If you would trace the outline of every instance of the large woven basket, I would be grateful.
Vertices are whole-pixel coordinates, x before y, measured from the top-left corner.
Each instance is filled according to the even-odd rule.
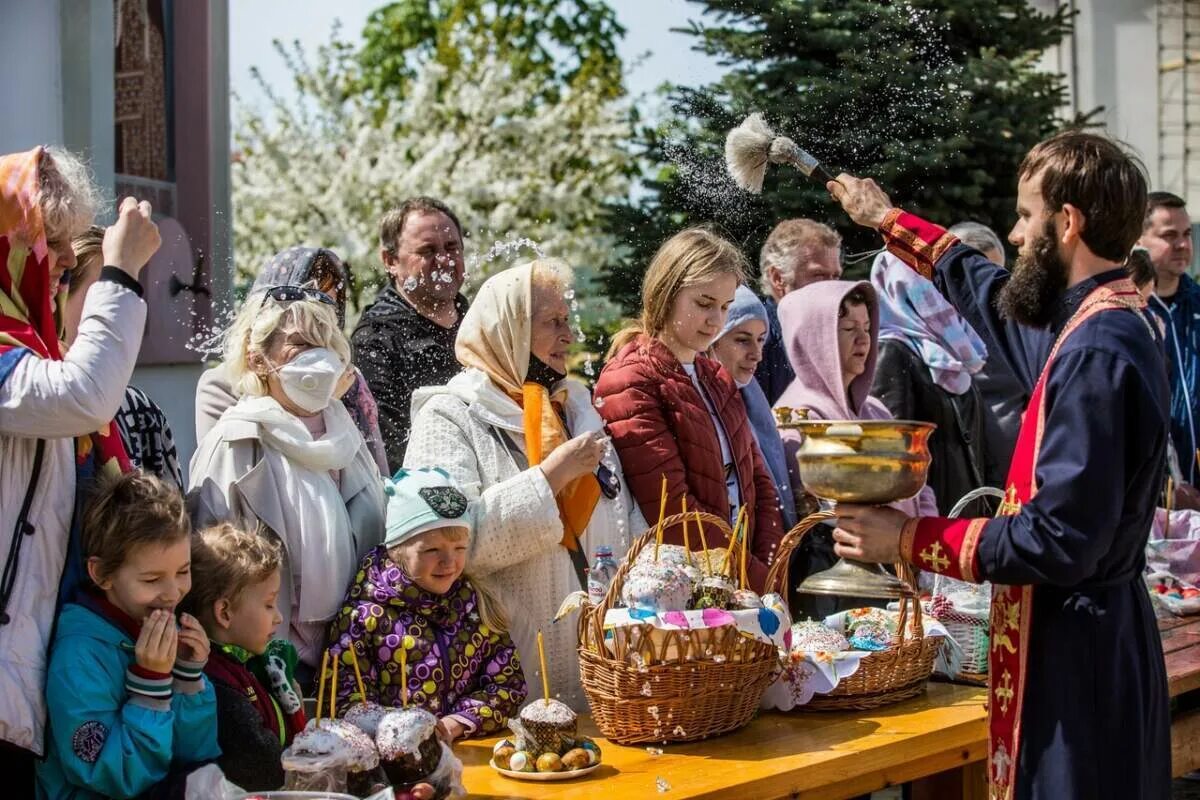
[[[644,547],[653,545],[656,531],[653,527],[634,542],[600,605],[585,607],[579,619],[581,679],[595,723],[607,739],[622,744],[695,741],[736,730],[749,722],[758,708],[762,696],[775,677],[779,664],[776,646],[740,634],[732,625],[702,630],[662,630],[647,624],[620,627],[606,647],[603,623],[606,613],[619,600],[628,570]],[[708,528],[715,527],[731,538],[729,524],[715,516],[703,513],[698,516]],[[663,520],[664,530],[682,524],[684,515],[674,515]],[[697,519],[695,512],[687,515],[689,524]]]
[[[941,637],[925,638],[920,604],[915,593],[910,591],[900,598],[899,609],[898,636],[888,649],[863,657],[857,672],[842,680],[830,693],[814,695],[802,708],[806,710],[869,710],[911,698],[922,693],[932,673],[935,659],[942,644]],[[785,536],[768,576],[766,590],[783,593],[789,582],[788,572],[791,553],[814,525],[835,518],[833,512],[818,512],[804,519]],[[916,581],[908,564],[896,564],[898,577],[910,587],[915,587]]]

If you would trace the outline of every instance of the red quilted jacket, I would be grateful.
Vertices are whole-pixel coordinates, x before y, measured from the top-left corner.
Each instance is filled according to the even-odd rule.
[[[662,474],[668,478],[667,515],[680,512],[685,493],[689,510],[698,509],[728,520],[731,513],[718,434],[702,397],[674,354],[658,339],[640,336],[620,350],[603,368],[594,393],[619,456],[625,478],[647,521],[653,524],[658,519]],[[741,497],[751,521],[748,575],[752,588],[761,592],[773,555],[784,533],[776,489],[756,444],[740,394],[730,376],[717,362],[699,355],[695,362],[698,377],[723,423],[737,470]],[[727,537],[708,525],[705,534],[709,547],[727,546]],[[667,531],[664,540],[682,544],[682,527]],[[699,537],[694,530],[689,533],[691,549],[700,550]]]

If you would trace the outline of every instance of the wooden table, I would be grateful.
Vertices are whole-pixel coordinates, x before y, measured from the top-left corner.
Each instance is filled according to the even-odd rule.
[[[912,781],[911,800],[983,800],[986,796],[984,761],[986,754],[986,689],[932,682],[923,697],[871,712],[762,714],[739,732],[694,744],[665,746],[661,755],[644,747],[621,747],[605,742],[587,717],[582,719],[581,730],[597,739],[605,754],[602,767],[586,779],[553,783],[522,782],[505,778],[487,766],[495,739],[467,741],[455,746],[466,767],[464,782],[471,797],[489,800],[516,798],[567,800],[637,800],[662,796],[664,800],[801,797],[805,800],[837,800]],[[1163,614],[1159,620],[1173,706],[1172,765],[1176,777],[1200,767],[1200,617],[1178,618]],[[671,789],[660,795],[655,782],[661,777]]]
[[[1159,609],[1158,618],[1167,670],[1170,696],[1174,707],[1172,717],[1172,772],[1176,777],[1200,769],[1200,616],[1175,617]]]
[[[661,756],[643,747],[617,747],[600,738],[590,719],[584,718],[581,730],[596,737],[604,753],[602,767],[586,779],[553,783],[522,782],[503,777],[487,766],[495,739],[464,742],[455,748],[466,766],[464,782],[471,798],[506,798],[602,800],[709,798],[763,800],[797,795],[812,800],[845,798],[970,765],[971,783],[980,784],[986,749],[985,688],[933,683],[923,697],[871,712],[764,713],[738,732],[698,743],[664,746]],[[671,788],[660,796],[655,782],[661,777]]]

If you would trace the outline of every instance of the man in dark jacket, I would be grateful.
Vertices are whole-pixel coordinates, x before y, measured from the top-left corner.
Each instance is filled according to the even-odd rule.
[[[391,472],[402,466],[410,428],[410,401],[414,390],[423,386],[444,384],[461,369],[454,354],[455,338],[468,302],[459,292],[465,277],[461,226],[457,217],[445,204],[428,196],[408,199],[382,217],[380,229],[381,258],[391,279],[363,314],[352,335],[355,362],[363,374],[379,405],[379,423]]]
[[[1147,212],[1138,244],[1147,250],[1156,274],[1155,294],[1150,298],[1149,308],[1163,322],[1171,396],[1171,435],[1183,477],[1189,485],[1196,486],[1200,475],[1200,355],[1200,287],[1187,273],[1191,266],[1193,255],[1191,222],[1182,198],[1167,192],[1151,192],[1148,196]]]
[[[774,404],[793,379],[794,374],[788,359],[777,314],[777,305],[785,295],[817,281],[839,279],[842,273],[840,246],[841,238],[831,227],[810,219],[796,218],[782,221],[772,230],[760,253],[761,290],[768,317],[768,337],[755,376],[770,404]]]

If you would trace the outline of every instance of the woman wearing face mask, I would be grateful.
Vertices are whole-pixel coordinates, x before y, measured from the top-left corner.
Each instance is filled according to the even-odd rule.
[[[798,517],[793,490],[781,439],[770,404],[760,385],[754,378],[757,366],[761,362],[769,326],[766,308],[756,294],[745,285],[738,287],[724,327],[712,346],[710,353],[725,369],[733,379],[739,390],[756,442],[774,481],[779,497],[784,526],[789,530],[796,524]]]
[[[616,456],[605,444],[602,421],[584,384],[566,377],[566,358],[573,341],[566,291],[570,285],[569,269],[559,261],[539,260],[498,273],[483,284],[464,317],[456,339],[456,358],[466,368],[443,386],[420,388],[413,395],[413,426],[405,455],[404,468],[441,467],[477,505],[477,526],[466,566],[475,578],[487,582],[509,614],[511,634],[523,663],[538,664],[537,630],[544,632],[550,686],[557,697],[577,710],[587,710],[580,684],[575,627],[567,622],[553,624],[554,615],[565,595],[586,587],[587,554],[604,545],[620,553],[645,525],[626,488]]]
[[[737,287],[744,282],[744,258],[734,245],[707,229],[693,228],[674,235],[659,248],[644,277],[642,319],[616,335],[595,390],[600,411],[606,420],[634,496],[647,520],[658,517],[663,475],[667,481],[667,514],[681,512],[685,498],[688,510],[701,510],[734,523],[743,505],[747,512],[750,548],[748,567],[751,588],[761,590],[783,532],[779,500],[773,479],[760,454],[737,386],[719,364],[703,355],[722,330]],[[725,535],[714,528],[706,528],[705,537],[710,547],[729,545]],[[667,538],[682,543],[682,528],[667,531]],[[699,549],[698,535],[689,544]]]
[[[875,372],[878,347],[878,302],[874,288],[868,282],[827,281],[809,285],[784,297],[779,306],[779,317],[788,355],[796,376],[774,406],[808,410],[809,420],[885,420],[893,418],[881,401],[868,395]],[[806,537],[793,564],[792,578],[802,578],[835,564],[830,527],[822,525]],[[927,486],[917,496],[891,505],[914,516],[938,514],[934,492]],[[820,618],[843,607],[864,604],[853,600],[814,599],[809,596],[800,603],[800,612]],[[788,466],[793,475],[793,485],[803,491],[798,472],[797,454],[803,440],[798,430],[781,431]]]
[[[319,290],[285,286],[268,289],[257,302],[247,302],[227,334],[224,351],[226,370],[239,401],[224,412],[190,462],[190,489],[197,526],[224,521],[279,537],[284,549],[284,566],[278,606],[285,620],[280,628],[300,652],[302,684],[311,679],[325,645],[326,625],[335,614],[360,558],[383,539],[384,499],[378,469],[358,428],[335,394],[349,371],[350,345],[338,327],[335,303]]]
[[[245,303],[261,302],[262,291],[283,286],[316,288],[336,303],[338,328],[343,328],[350,275],[348,268],[331,249],[295,246],[276,253],[261,267]],[[366,441],[382,474],[388,474],[386,456],[378,419],[378,405],[361,372],[355,366],[337,394]],[[195,413],[197,442],[202,442],[224,411],[237,401],[226,365],[222,363],[207,369],[198,380]]]

